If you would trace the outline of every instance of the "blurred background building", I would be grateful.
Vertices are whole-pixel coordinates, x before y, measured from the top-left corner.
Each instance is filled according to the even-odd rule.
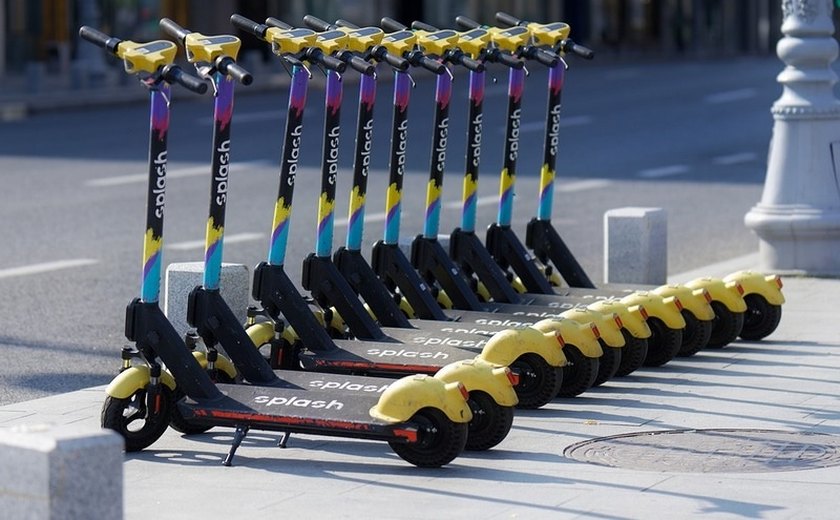
[[[161,37],[157,24],[160,17],[169,17],[190,28],[208,34],[230,32],[229,15],[237,12],[260,21],[269,15],[299,24],[303,14],[310,13],[328,20],[344,18],[363,25],[376,24],[380,17],[388,15],[406,23],[418,18],[442,27],[452,27],[455,15],[463,14],[485,23],[492,23],[493,12],[503,10],[533,21],[567,21],[572,27],[572,37],[596,49],[600,56],[707,57],[772,53],[780,36],[781,4],[780,0],[414,0],[196,0],[0,0],[0,80],[13,76],[31,92],[36,92],[46,84],[64,85],[68,88],[82,88],[97,74],[119,63],[109,63],[97,49],[87,45],[79,45],[78,26],[88,24],[125,39],[148,40]],[[243,38],[244,48],[264,52],[266,48],[252,38]]]

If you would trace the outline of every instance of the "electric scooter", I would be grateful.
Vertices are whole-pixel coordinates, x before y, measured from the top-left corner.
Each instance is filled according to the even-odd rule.
[[[207,84],[172,65],[176,50],[175,44],[164,40],[141,44],[111,37],[89,27],[81,27],[80,36],[124,60],[127,72],[138,74],[149,91],[152,106],[144,261],[140,295],[128,305],[126,313],[126,337],[136,345],[150,374],[149,384],[142,389],[129,388],[129,396],[107,395],[102,414],[103,427],[114,429],[125,438],[127,451],[141,450],[156,441],[166,429],[174,405],[186,420],[197,425],[236,427],[234,442],[224,462],[229,466],[236,450],[250,428],[288,432],[297,432],[388,441],[397,454],[414,465],[434,467],[448,463],[460,453],[466,440],[466,423],[471,417],[465,388],[457,383],[445,384],[441,381],[422,376],[410,377],[394,384],[374,399],[349,399],[335,392],[294,387],[284,388],[245,385],[215,384],[184,343],[159,307],[161,257],[165,192],[170,89],[169,82],[176,82],[196,92],[206,92]],[[119,381],[119,375],[107,391],[124,391],[127,381]],[[186,398],[174,402],[175,381]]]
[[[689,319],[690,336],[697,339],[683,344],[680,355],[690,355],[702,348],[704,338],[709,347],[718,348],[724,346],[739,336],[751,340],[759,340],[773,332],[781,319],[781,306],[784,302],[781,278],[775,275],[765,275],[749,271],[742,271],[728,275],[723,279],[701,278],[687,283],[684,287],[664,286],[654,290],[663,295],[682,294],[685,301],[687,289],[696,293],[701,289],[706,289],[711,297],[714,318],[707,318],[708,313],[700,309],[691,309]],[[526,245],[534,251],[536,258],[543,267],[553,265],[557,271],[542,272],[553,277],[553,292],[563,294],[592,294],[591,292],[574,290],[578,288],[595,289],[594,285],[551,223],[551,210],[558,138],[562,71],[558,70],[549,79],[550,91],[544,162],[541,172],[539,214],[529,222],[526,232]],[[545,37],[549,26],[523,21],[506,13],[500,12],[495,16],[502,25],[528,27],[543,46],[558,47],[558,41]],[[517,265],[512,260],[511,265],[528,291],[548,293],[545,284],[526,265]],[[603,287],[606,293],[621,294],[625,286],[608,284]],[[559,288],[560,276],[568,283],[568,288]],[[580,53],[578,48],[570,47],[557,50]]]

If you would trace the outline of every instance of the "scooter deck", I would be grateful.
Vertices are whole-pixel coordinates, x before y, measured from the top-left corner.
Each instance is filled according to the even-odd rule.
[[[300,388],[277,388],[246,385],[218,384],[222,398],[206,401],[195,401],[188,398],[180,401],[178,405],[185,418],[197,424],[234,427],[243,426],[264,430],[384,440],[406,439],[406,435],[400,435],[398,430],[406,428],[406,423],[391,424],[372,417],[368,411],[378,402],[379,395],[375,393],[368,394],[358,393],[351,394]]]

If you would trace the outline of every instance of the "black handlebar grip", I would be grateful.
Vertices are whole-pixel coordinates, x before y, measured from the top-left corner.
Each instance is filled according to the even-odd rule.
[[[522,20],[504,12],[499,11],[495,15],[496,21],[504,25],[509,26],[517,26],[523,23]]]
[[[357,55],[352,55],[348,60],[350,67],[359,72],[366,75],[372,75],[375,71],[375,65]]]
[[[270,27],[281,28],[279,29],[288,30],[293,28],[292,26],[276,18],[272,17],[269,17],[265,19],[265,24]]]
[[[542,49],[537,48],[533,54],[533,59],[546,66],[551,67],[555,66],[559,60],[559,56],[552,52]]]
[[[230,18],[230,23],[236,28],[242,31],[253,35],[262,38],[265,34],[268,27],[238,14],[233,14]]]
[[[380,21],[380,25],[386,30],[392,32],[406,30],[408,27],[395,20],[391,18],[387,17],[383,17]]]
[[[117,47],[122,40],[118,38],[109,36],[102,32],[88,26],[82,26],[79,31],[79,36],[83,39],[105,49],[111,53],[116,54]]]
[[[239,65],[230,57],[225,57],[218,61],[217,67],[219,71],[230,76],[237,81],[246,86],[251,84],[253,80],[253,76],[245,69]]]
[[[164,80],[171,84],[176,83],[198,94],[204,94],[209,87],[205,81],[185,72],[179,67],[176,65],[166,65],[161,74]]]
[[[585,59],[590,60],[594,58],[594,51],[584,46],[577,44],[571,39],[567,39],[562,43],[561,48],[564,52],[570,52],[580,57]]]
[[[471,71],[478,72],[484,72],[485,68],[484,64],[469,57],[462,53],[461,53],[456,60],[459,64]]]
[[[380,46],[376,50],[374,56],[377,60],[385,62],[392,67],[404,73],[409,67],[409,62],[405,58],[389,53],[385,48]]]
[[[183,44],[186,37],[190,32],[169,18],[162,18],[159,23],[160,27],[164,33],[174,38],[179,42]]]
[[[463,15],[458,15],[455,20],[457,25],[463,28],[468,29],[473,29],[481,27],[479,23]]]
[[[315,48],[311,48],[307,53],[307,59],[322,66],[327,69],[333,70],[342,74],[346,69],[346,63],[333,56],[325,54],[319,49]]]
[[[338,19],[335,23],[336,26],[349,28],[353,29],[357,29],[361,27],[358,25],[343,19]]]
[[[442,74],[445,72],[446,66],[442,63],[426,56],[421,56],[419,63],[422,67],[436,74]]]
[[[516,70],[522,69],[524,66],[524,62],[512,55],[504,52],[499,51],[492,57],[495,62]]]
[[[303,19],[304,24],[308,27],[317,31],[325,31],[329,30],[334,27],[326,21],[312,15],[305,15]]]
[[[411,25],[412,29],[425,31],[428,32],[435,32],[440,29],[436,27],[421,21],[413,21]]]

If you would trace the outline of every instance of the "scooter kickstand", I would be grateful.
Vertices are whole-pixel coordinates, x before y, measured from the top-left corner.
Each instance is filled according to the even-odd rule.
[[[236,451],[246,436],[250,428],[249,426],[245,425],[238,425],[235,431],[232,445],[226,457],[223,462],[223,465],[228,467],[232,465],[232,461]]]
[[[278,442],[277,446],[280,448],[284,448],[284,450],[287,446],[287,443],[290,437],[291,433],[292,432],[283,432],[283,434]]]

